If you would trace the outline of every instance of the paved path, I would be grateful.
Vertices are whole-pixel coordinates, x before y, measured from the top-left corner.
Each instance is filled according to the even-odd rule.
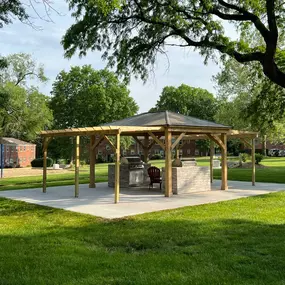
[[[251,186],[251,183],[245,182],[229,181],[229,191],[224,191],[218,190],[220,186],[220,181],[214,181],[212,191],[175,195],[169,198],[165,198],[160,192],[146,189],[136,188],[121,190],[120,203],[116,204],[113,203],[114,199],[113,189],[108,187],[106,183],[98,183],[96,189],[89,189],[87,185],[80,185],[80,198],[74,198],[74,186],[68,186],[52,187],[48,188],[46,194],[42,193],[42,189],[13,190],[11,191],[1,191],[0,196],[16,200],[47,206],[88,214],[105,218],[120,218],[126,216],[135,215],[150,212],[177,208],[187,206],[191,206],[217,202],[264,194],[278,191],[285,190],[285,184],[261,183],[257,183],[256,186]]]

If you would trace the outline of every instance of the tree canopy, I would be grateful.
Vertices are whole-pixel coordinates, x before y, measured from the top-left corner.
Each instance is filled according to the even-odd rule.
[[[178,0],[114,0],[110,1],[94,0],[68,0],[71,9],[76,22],[67,31],[62,41],[66,56],[70,57],[78,51],[80,55],[85,55],[88,50],[96,50],[103,51],[103,58],[108,60],[109,66],[116,66],[117,72],[128,78],[132,73],[138,74],[145,80],[147,76],[149,67],[155,63],[158,53],[165,53],[167,46],[177,46],[185,48],[191,47],[200,51],[206,60],[215,56],[217,50],[220,54],[229,56],[241,63],[254,62],[260,64],[265,75],[272,81],[285,88],[285,53],[282,39],[284,35],[285,13],[284,0],[231,1],[217,0],[182,1]],[[225,23],[234,24],[241,36],[236,40],[227,36],[225,30]],[[257,43],[253,41],[254,37],[248,35],[252,34],[262,40]]]
[[[2,70],[0,70],[0,136],[10,136],[21,139],[28,140],[35,140],[42,129],[51,126],[52,118],[52,114],[48,106],[48,97],[40,93],[37,87],[31,86],[28,81],[36,75],[41,81],[46,81],[47,79],[44,74],[43,66],[38,64],[29,54],[14,54],[5,58],[6,63]]]
[[[8,55],[5,59],[5,64],[2,69],[0,67],[0,83],[11,82],[15,85],[26,86],[27,82],[35,78],[41,82],[45,82],[48,80],[44,73],[44,69],[43,65],[38,63],[34,60],[30,54],[20,53]]]
[[[157,102],[155,107],[150,110],[153,111],[160,111],[167,110],[190,116],[196,117],[202,119],[209,120],[213,120],[216,110],[216,101],[213,95],[205,89],[193,87],[183,84],[178,87],[170,86],[164,87],[162,93],[159,98]]]
[[[54,118],[53,129],[61,129],[77,127],[86,127],[95,126],[106,123],[125,118],[133,115],[138,111],[138,107],[133,98],[129,96],[129,91],[124,83],[120,82],[113,72],[105,70],[94,70],[89,64],[82,67],[77,66],[71,68],[70,72],[61,71],[53,84],[53,88],[51,94],[50,106],[53,112]],[[73,158],[73,148],[70,142],[69,138],[57,138],[51,142],[49,150],[55,158]],[[85,147],[88,142],[87,139],[81,139],[81,145]],[[130,139],[124,139],[122,145],[131,143]]]
[[[35,28],[38,28],[34,24],[34,19],[39,18],[45,21],[51,21],[50,15],[51,11],[56,11],[52,6],[52,0],[31,0],[27,1],[23,0],[0,0],[0,28],[2,28],[6,25],[10,24],[16,19]],[[43,17],[40,13],[37,8],[40,3],[44,8],[45,14]]]
[[[89,64],[82,67],[72,67],[69,72],[61,71],[53,84],[52,94],[50,105],[54,115],[54,127],[60,129],[76,127],[95,126],[134,115],[138,111],[138,107],[133,98],[129,96],[129,91],[124,83],[121,83],[113,73],[106,70],[95,71]]]
[[[37,138],[39,132],[45,128],[50,126],[52,121],[52,114],[47,104],[48,98],[42,94],[35,88],[26,89],[19,86],[15,86],[12,82],[7,82],[6,84],[0,86],[0,136],[8,136],[29,141]]]
[[[260,132],[261,137],[266,136],[273,142],[279,142],[284,140],[285,136],[285,89],[273,83],[263,75],[259,65],[253,64],[242,65],[231,59],[226,61],[223,68],[219,74],[214,77],[217,87],[219,104],[215,118],[217,122],[230,125],[237,129],[256,131]]]

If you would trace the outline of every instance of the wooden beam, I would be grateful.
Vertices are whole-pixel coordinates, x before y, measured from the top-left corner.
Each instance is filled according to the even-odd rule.
[[[188,134],[194,133],[201,134],[215,134],[228,133],[230,132],[230,128],[222,128],[204,127],[189,127],[185,126],[187,127],[170,127],[169,130],[170,131],[173,133],[180,133],[184,132]]]
[[[93,148],[93,146],[95,143],[95,135],[92,135],[90,138],[90,171],[90,175],[89,188],[96,188],[95,179],[95,148]]]
[[[134,140],[143,148],[148,147],[146,146],[139,140],[137,136],[133,136]]]
[[[149,143],[148,150],[150,150],[153,146],[154,144],[155,146],[156,141],[153,140],[150,144]],[[158,138],[159,140],[161,136],[162,135],[160,135],[156,137]]]
[[[252,186],[255,186],[256,175],[255,166],[255,140],[253,137],[252,141],[252,145],[251,143],[252,147],[251,149],[252,163]]]
[[[101,135],[97,141],[95,140],[92,146],[92,150],[95,150],[104,139],[104,135]],[[94,137],[96,136],[94,135],[93,135]]]
[[[244,138],[240,138],[240,139],[245,145],[251,149],[252,149],[252,144],[249,142]]]
[[[181,150],[177,147],[175,150],[175,158],[178,159],[179,159],[180,151]]]
[[[207,134],[208,138],[209,138],[213,141],[220,146],[221,149],[225,149],[226,147],[225,143],[224,145],[222,138],[221,140],[217,135],[209,134]]]
[[[106,139],[116,153],[116,147],[110,139],[109,139],[105,134],[104,139]]]
[[[117,134],[116,137],[116,154],[115,171],[115,180],[114,199],[114,203],[118,203],[119,201],[120,182],[120,134]]]
[[[174,150],[175,148],[181,140],[185,135],[187,133],[183,132],[185,133],[181,133],[174,143],[172,144],[171,149]]]
[[[46,189],[47,175],[47,152],[48,144],[50,140],[50,138],[46,137],[45,139],[44,137],[43,146],[43,193],[46,193]]]
[[[143,149],[144,153],[144,162],[146,163],[148,162],[149,150],[148,148],[149,144],[149,135],[146,134],[144,138],[144,145]]]
[[[212,139],[210,142],[210,180],[212,184],[213,182],[213,164],[214,148],[214,142]]]
[[[182,143],[182,145],[181,143],[178,147],[179,150],[183,148],[182,147],[186,144],[187,141],[185,139]]]
[[[227,158],[227,136],[224,132],[222,135],[221,133],[221,138],[222,144],[225,146],[221,149],[222,157],[222,171],[221,175],[222,177],[221,190],[228,190],[227,177]]]
[[[152,132],[148,132],[148,133],[159,146],[160,144],[160,147],[164,150],[165,150],[165,146]]]
[[[165,188],[165,195],[166,197],[170,197],[172,194],[172,160],[171,153],[172,155],[171,147],[172,141],[171,143],[172,136],[171,132],[167,129],[165,131],[165,182],[164,180]]]
[[[80,155],[79,151],[80,145],[80,136],[76,136],[75,153],[75,198],[78,198],[79,194],[79,165]]]

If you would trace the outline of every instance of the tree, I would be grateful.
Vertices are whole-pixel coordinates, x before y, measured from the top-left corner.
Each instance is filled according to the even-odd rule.
[[[29,141],[37,138],[39,132],[45,128],[50,126],[52,121],[52,114],[48,106],[48,98],[42,94],[35,88],[26,89],[19,86],[15,86],[13,83],[9,82],[4,85],[0,86],[0,136],[8,136]]]
[[[253,64],[241,65],[231,59],[224,62],[224,66],[222,70],[214,79],[217,84],[219,103],[219,107],[215,116],[215,121],[232,126],[233,128],[246,130],[257,131],[259,132],[264,144],[264,151],[266,148],[266,140],[267,138],[274,142],[282,142],[285,138],[285,114],[284,110],[285,104],[285,89],[273,83],[263,75],[262,71],[257,64]]]
[[[5,84],[5,82],[10,82],[16,85],[25,86],[27,85],[27,81],[36,78],[41,82],[45,82],[48,80],[44,73],[44,68],[42,64],[38,64],[32,57],[30,54],[20,53],[10,55],[5,58],[5,63],[2,69],[0,67],[0,84]]]
[[[188,116],[192,116],[200,119],[207,120],[213,120],[217,109],[216,100],[212,94],[206,90],[201,88],[196,88],[183,84],[178,87],[169,86],[164,87],[162,93],[159,98],[157,102],[155,107],[149,111],[162,111],[167,110],[179,113]],[[197,140],[196,145],[200,151],[200,153],[208,149],[210,145],[208,140]]]
[[[129,96],[129,91],[126,85],[118,80],[115,74],[105,69],[96,71],[90,65],[81,67],[72,67],[69,72],[61,71],[57,77],[53,85],[52,95],[50,105],[54,115],[54,124],[52,128],[59,129],[95,126],[132,116],[138,111],[138,107],[133,98]],[[72,157],[72,152],[70,141],[64,138],[57,140],[59,149],[61,149],[60,156],[67,158]]]
[[[17,19],[24,23],[35,27],[33,21],[34,17],[30,15],[29,10],[33,12],[39,18],[46,21],[51,21],[50,16],[50,11],[56,11],[51,5],[52,1],[48,0],[31,0],[27,1],[19,0],[0,0],[0,29],[5,25],[11,24],[15,19]],[[46,15],[44,17],[40,15],[35,6],[41,2],[43,4]]]
[[[45,128],[50,127],[52,122],[52,114],[48,106],[48,97],[47,97],[39,92],[38,88],[32,86],[28,87],[28,81],[36,77],[42,82],[45,82],[47,79],[44,74],[44,70],[42,65],[36,63],[30,55],[21,53],[7,56],[2,69],[0,67],[0,136],[10,136],[25,140],[36,140],[38,137],[38,133]]]
[[[284,34],[285,12],[283,0],[247,1],[232,0],[228,2],[223,0],[182,1],[176,0],[116,0],[112,1],[92,0],[69,0],[70,8],[76,21],[67,31],[62,41],[66,56],[71,57],[78,50],[80,55],[85,55],[88,50],[95,50],[104,51],[103,58],[108,60],[110,66],[116,65],[118,73],[128,78],[132,73],[139,74],[145,81],[148,73],[148,67],[154,64],[159,53],[165,53],[167,46],[178,46],[184,48],[193,48],[200,51],[206,60],[215,56],[214,50],[223,55],[227,55],[241,63],[256,62],[261,65],[264,73],[270,80],[285,88],[285,74],[284,70],[285,54],[284,47],[281,40]],[[225,35],[224,22],[234,24],[240,33],[240,38],[236,41]],[[247,36],[251,31],[262,39],[262,44],[254,45],[252,38]]]
[[[213,120],[216,110],[216,101],[213,95],[205,89],[193,87],[183,84],[178,87],[168,86],[164,87],[162,93],[159,98],[157,102],[155,107],[150,110],[153,111],[160,111],[167,110],[175,112],[189,116],[191,116],[206,120]]]

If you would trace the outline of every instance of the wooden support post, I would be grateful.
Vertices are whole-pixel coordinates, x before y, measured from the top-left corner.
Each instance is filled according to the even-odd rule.
[[[95,135],[91,135],[93,136],[90,136],[90,175],[89,188],[96,188],[95,179],[95,156],[96,148],[93,148],[93,146],[95,143]]]
[[[165,195],[166,197],[170,197],[172,194],[172,161],[171,157],[172,153],[171,149],[172,141],[171,142],[172,137],[172,133],[166,127],[165,134],[165,179]]]
[[[80,155],[79,151],[80,145],[80,136],[76,136],[75,151],[75,197],[78,198],[79,194],[79,165]]]
[[[180,151],[179,147],[176,147],[175,154],[175,158],[178,159],[179,159]]]
[[[228,190],[227,177],[228,176],[227,173],[228,169],[227,168],[227,134],[223,133],[222,135],[221,133],[221,140],[223,144],[223,147],[221,148],[222,156],[222,171],[221,175],[222,177],[221,190]]]
[[[252,139],[252,146],[251,150],[252,162],[252,186],[255,186],[255,177],[256,179],[255,174],[256,176],[255,171],[256,173],[255,168],[255,139]]]
[[[143,147],[144,155],[144,162],[146,163],[148,162],[149,148],[148,150],[149,142],[149,136],[147,135],[145,135],[144,142],[144,149]]]
[[[212,184],[213,182],[213,164],[214,148],[214,141],[211,140],[210,143],[210,180]]]
[[[120,134],[119,132],[116,136],[116,154],[115,171],[115,196],[114,203],[118,203],[119,201],[120,182]]]
[[[45,137],[43,143],[43,193],[46,193],[46,189],[47,173],[47,153],[48,141],[48,137]]]

